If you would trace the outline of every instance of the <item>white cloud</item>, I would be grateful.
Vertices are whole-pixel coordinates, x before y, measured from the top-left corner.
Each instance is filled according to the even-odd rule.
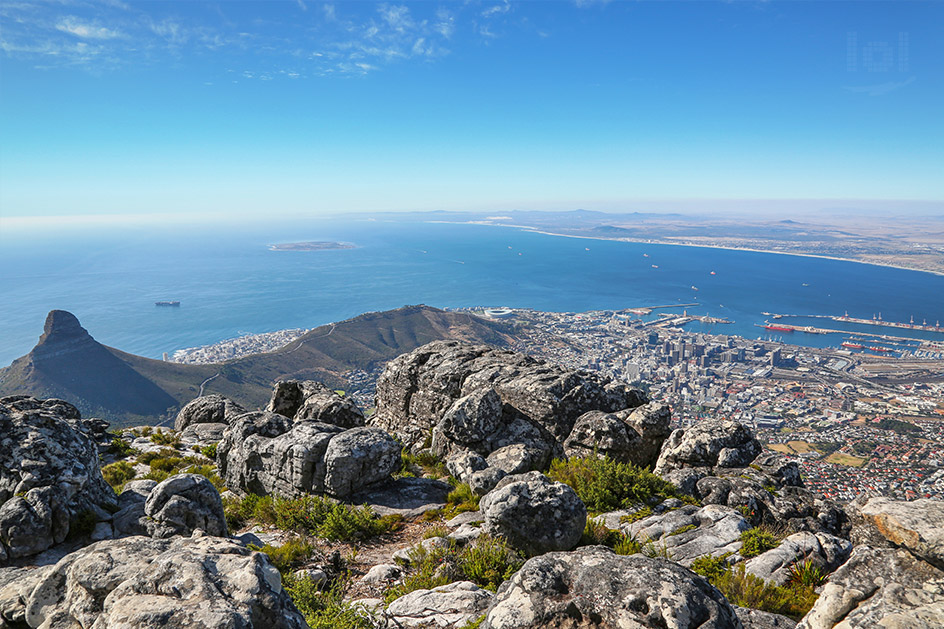
[[[74,36],[87,39],[100,39],[105,40],[123,37],[122,33],[118,31],[106,28],[93,23],[84,22],[75,17],[70,16],[60,20],[56,25],[56,30],[74,35]]]
[[[489,18],[498,15],[506,13],[511,9],[510,5],[507,0],[503,4],[495,5],[484,10],[481,14],[484,17]]]

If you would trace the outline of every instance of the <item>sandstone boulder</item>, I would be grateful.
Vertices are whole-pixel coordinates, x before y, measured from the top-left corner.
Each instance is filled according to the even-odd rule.
[[[78,520],[107,520],[117,507],[117,497],[102,477],[96,445],[86,432],[74,426],[80,415],[74,406],[60,400],[40,400],[23,396],[0,399],[0,565],[9,560],[33,555],[65,540]]]
[[[468,581],[461,581],[430,589],[422,589],[411,592],[393,601],[388,607],[386,611],[388,629],[400,628],[445,629],[460,629],[484,614],[495,597],[492,593]]]
[[[22,608],[5,612],[24,617],[27,626],[47,628],[86,627],[91,629],[163,627],[171,629],[216,629],[220,627],[269,627],[273,629],[300,629],[307,626],[281,585],[279,573],[264,554],[251,551],[232,541],[215,537],[203,536],[190,538],[156,539],[137,537],[99,542],[69,554],[31,583],[31,591]]]
[[[687,504],[679,508],[623,525],[622,530],[640,540],[648,540],[667,551],[672,560],[688,567],[698,557],[709,555],[717,557],[729,553],[736,553],[742,545],[740,535],[752,526],[734,509],[717,505],[707,505],[701,508]]]
[[[726,468],[747,466],[761,453],[762,447],[749,428],[739,422],[727,420],[702,421],[693,427],[674,430],[663,446],[654,470],[656,474],[662,475],[676,469],[687,467],[700,468]]]
[[[795,563],[809,560],[825,574],[832,572],[847,560],[852,550],[852,543],[847,540],[824,533],[801,532],[788,536],[775,548],[767,551],[747,561],[746,571],[781,586],[790,580],[790,569]]]
[[[400,445],[381,429],[364,427],[347,430],[338,426],[312,421],[295,422],[281,415],[269,412],[246,413],[234,420],[217,449],[217,460],[221,474],[230,490],[265,495],[271,494],[292,497],[315,493],[344,497],[370,484],[387,478],[399,465]]]
[[[901,501],[880,497],[876,497],[869,500],[859,511],[862,517],[893,545],[906,549],[916,556],[944,570],[944,501],[925,499],[910,501]]]
[[[212,394],[196,398],[187,404],[179,411],[175,420],[175,430],[182,431],[192,424],[211,423],[227,423],[237,416],[247,412],[240,405],[220,395]]]
[[[489,533],[505,537],[511,545],[530,555],[536,555],[553,551],[571,550],[578,543],[585,527],[587,514],[585,505],[569,486],[552,481],[538,471],[520,475],[508,476],[498,483],[497,487],[481,499],[480,507],[485,519],[483,529]]]
[[[622,383],[614,382],[598,374],[569,370],[520,353],[449,341],[436,341],[388,362],[377,384],[376,412],[370,423],[397,434],[410,449],[420,448],[449,408],[460,399],[479,391],[494,390],[502,402],[502,423],[507,425],[517,417],[522,417],[561,443],[568,436],[577,417],[590,410],[612,412],[639,406],[647,401],[643,393]]]
[[[274,387],[271,398],[266,411],[276,413],[298,420],[309,420],[349,428],[365,425],[365,418],[362,412],[353,401],[339,394],[322,383],[315,381],[300,381],[291,380],[278,382]]]
[[[570,553],[551,553],[530,559],[515,575],[501,586],[481,628],[486,629],[536,629],[548,627],[611,627],[701,629],[709,627],[741,629],[742,625],[734,609],[717,590],[701,577],[672,562],[640,556],[619,556],[602,547],[581,547]]]
[[[144,510],[146,518],[144,525],[151,537],[165,538],[177,535],[188,536],[198,529],[210,535],[224,537],[228,535],[226,521],[221,498],[217,490],[209,480],[202,476],[194,474],[178,474],[159,483],[150,491],[145,503]]]
[[[857,546],[853,550],[849,560],[831,575],[813,607],[798,625],[798,629],[830,629],[837,626],[852,629],[883,627],[894,629],[930,629],[944,626],[944,572],[932,565],[916,558],[905,550],[888,548],[874,549],[864,546]]]

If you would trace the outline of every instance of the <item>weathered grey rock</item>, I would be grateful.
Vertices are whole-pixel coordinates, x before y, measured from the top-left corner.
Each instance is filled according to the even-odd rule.
[[[940,569],[944,569],[944,501],[927,499],[921,499],[913,501],[899,501],[882,497],[876,497],[869,500],[858,512],[884,537],[896,546],[907,549],[916,556],[934,565]]]
[[[199,529],[210,535],[224,537],[228,535],[226,521],[221,498],[217,490],[210,481],[201,475],[191,474],[178,474],[159,483],[150,493],[145,503],[146,527],[151,537],[165,538],[177,535],[189,536],[193,531]]]
[[[633,462],[633,453],[640,449],[642,440],[638,433],[616,415],[599,411],[590,411],[578,417],[571,432],[563,444],[566,456],[581,458],[591,456],[607,457],[622,462]]]
[[[452,488],[449,484],[441,480],[426,478],[404,477],[370,486],[348,497],[352,504],[367,505],[380,515],[400,515],[407,519],[417,517],[431,509],[438,509],[446,507],[446,499]]]
[[[734,608],[745,629],[795,629],[797,622],[785,616],[759,610],[734,606]]]
[[[246,412],[239,404],[217,394],[211,394],[196,398],[187,404],[179,411],[175,420],[175,430],[182,431],[192,424],[209,423],[228,423],[234,418]]]
[[[346,497],[363,487],[389,478],[392,473],[398,469],[400,461],[401,445],[391,436],[383,430],[373,427],[361,427],[345,431],[332,438],[328,444],[324,459],[326,468],[324,484],[325,491],[335,497]]]
[[[515,575],[501,586],[481,629],[537,629],[547,627],[626,627],[641,628],[704,629],[709,627],[741,629],[742,625],[732,607],[717,590],[701,577],[672,562],[640,556],[619,556],[602,547],[581,547],[571,553],[551,553],[530,559]]]
[[[143,504],[153,490],[158,484],[158,482],[150,479],[141,479],[137,480],[131,480],[124,484],[121,494],[118,497],[118,507],[124,508],[130,505],[138,503]]]
[[[484,530],[489,533],[504,536],[512,546],[532,556],[552,551],[569,550],[576,546],[585,527],[587,514],[584,504],[569,486],[551,481],[538,471],[520,475],[510,476],[503,479],[494,490],[481,498],[480,507],[485,519]]]
[[[489,467],[484,470],[474,473],[469,477],[467,482],[475,495],[483,496],[492,490],[504,478],[508,475],[504,470],[497,467]]]
[[[372,567],[361,579],[364,583],[373,584],[386,584],[395,581],[401,576],[402,572],[401,568],[394,564],[379,564]]]
[[[0,564],[13,559],[33,555],[65,540],[70,532],[72,523],[81,516],[90,515],[99,520],[109,519],[111,511],[117,508],[117,497],[104,480],[99,467],[97,447],[87,433],[74,426],[80,415],[74,407],[60,400],[40,400],[22,395],[0,399]]]
[[[26,627],[25,620],[26,607],[30,594],[37,583],[43,579],[50,571],[54,569],[54,565],[0,568],[0,629]]]
[[[208,536],[162,540],[136,537],[98,542],[66,556],[34,584],[23,613],[28,626],[49,629],[84,627],[91,629],[151,627],[158,625],[172,629],[215,629],[221,627],[270,627],[274,629],[300,629],[307,626],[282,588],[278,572],[264,554],[251,551],[229,540]]]
[[[745,467],[761,453],[762,447],[748,427],[735,421],[722,420],[701,422],[692,427],[673,431],[663,446],[654,470],[656,474],[662,475],[676,469],[687,467],[703,468],[728,467]]]
[[[308,420],[349,428],[365,425],[365,418],[362,412],[353,401],[339,394],[322,383],[315,381],[300,381],[291,380],[277,382],[266,410],[292,418],[297,421]]]
[[[195,423],[189,425],[180,433],[179,437],[182,444],[188,448],[197,445],[201,447],[208,446],[221,441],[228,424],[224,423]]]
[[[695,559],[703,555],[720,556],[724,554],[737,552],[741,546],[740,535],[752,526],[734,509],[717,505],[709,505],[699,508],[689,504],[678,509],[655,515],[622,526],[623,531],[642,540],[649,540],[667,550],[672,560],[689,567]]]
[[[408,566],[413,562],[414,556],[418,555],[423,556],[425,553],[438,548],[447,548],[450,544],[449,540],[445,537],[436,536],[438,537],[430,537],[422,540],[417,544],[399,549],[393,553],[392,558],[402,565]]]
[[[345,430],[338,426],[312,421],[295,422],[281,415],[268,412],[246,413],[234,420],[217,449],[217,461],[228,488],[237,491],[266,495],[271,494],[292,497],[313,493],[344,497],[373,483],[387,478],[399,465],[400,445],[382,430],[366,427]]]
[[[309,580],[314,586],[322,586],[328,583],[330,577],[323,569],[314,567],[315,568],[306,568],[295,571],[293,574],[296,578]]]
[[[653,401],[631,410],[618,411],[617,416],[627,422],[641,438],[634,451],[632,461],[641,467],[652,468],[656,463],[660,454],[662,446],[671,433],[671,412],[670,407],[662,403]]]
[[[461,482],[468,483],[471,475],[488,467],[485,458],[475,452],[460,450],[448,456],[445,460],[445,464],[448,472]]]
[[[801,621],[797,629],[828,629],[835,627],[862,629],[877,627],[892,629],[930,629],[944,626],[944,572],[901,549],[875,549],[857,545],[846,563],[832,574],[810,612]]]
[[[445,456],[458,447],[468,449],[486,456],[490,451],[489,442],[503,426],[502,417],[503,411],[501,399],[493,388],[485,388],[471,393],[455,401],[443,414],[442,418],[432,431],[432,449],[438,456]]]
[[[460,581],[428,590],[424,589],[413,591],[391,602],[386,613],[389,628],[421,628],[458,629],[481,616],[488,608],[494,597],[492,593],[468,581]]]
[[[645,394],[624,384],[613,382],[597,374],[568,370],[520,353],[448,341],[436,341],[388,362],[377,384],[376,412],[370,423],[397,434],[410,449],[421,447],[445,413],[456,401],[477,391],[493,389],[503,402],[502,423],[508,425],[517,417],[522,417],[560,442],[567,437],[577,417],[590,410],[610,412],[636,407],[646,402]]]
[[[795,563],[808,560],[822,569],[823,574],[829,574],[847,560],[852,550],[852,543],[841,538],[823,533],[800,532],[787,537],[775,548],[767,551],[747,561],[745,565],[747,572],[782,586],[790,580],[790,569]]]

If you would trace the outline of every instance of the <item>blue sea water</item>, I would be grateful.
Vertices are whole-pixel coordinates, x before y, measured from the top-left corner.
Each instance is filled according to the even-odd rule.
[[[315,326],[372,311],[420,303],[441,307],[500,305],[560,311],[580,311],[698,302],[689,312],[733,319],[734,325],[689,324],[691,329],[753,337],[772,334],[755,326],[766,319],[762,312],[842,315],[869,318],[880,313],[886,321],[944,321],[944,277],[919,272],[815,258],[716,249],[593,240],[546,235],[517,229],[465,224],[376,221],[313,220],[234,226],[48,230],[38,234],[6,229],[0,237],[0,366],[29,351],[38,339],[46,313],[53,308],[71,311],[97,340],[125,351],[155,358],[178,349],[208,344],[243,334]],[[268,244],[310,240],[346,241],[358,245],[353,249],[300,252],[270,251]],[[838,345],[842,337],[793,333],[783,340],[810,345]],[[845,329],[905,335],[903,331],[845,325]],[[841,327],[832,321],[790,319],[789,323]],[[181,308],[156,308],[155,300],[180,300]],[[908,333],[921,338],[944,338],[934,333]]]

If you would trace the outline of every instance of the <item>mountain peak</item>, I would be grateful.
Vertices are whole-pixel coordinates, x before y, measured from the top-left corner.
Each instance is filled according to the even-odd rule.
[[[70,338],[78,336],[88,336],[88,332],[81,326],[77,318],[72,313],[62,310],[51,310],[47,315],[44,326],[44,332],[40,339],[40,343],[58,340],[60,338]]]

